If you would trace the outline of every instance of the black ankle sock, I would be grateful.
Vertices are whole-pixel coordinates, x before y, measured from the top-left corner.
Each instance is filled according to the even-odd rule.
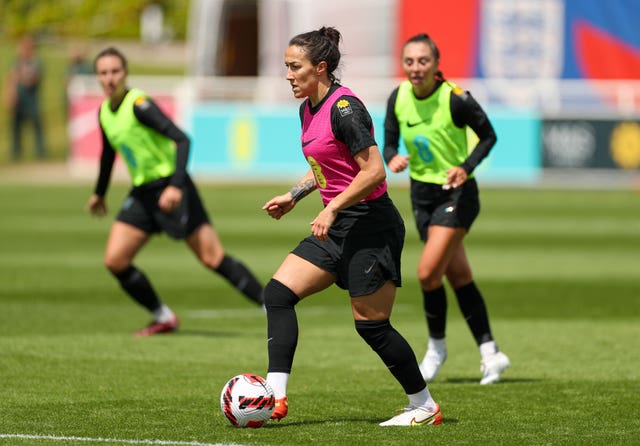
[[[263,287],[245,265],[235,258],[226,255],[223,259],[218,267],[215,271],[225,278],[235,287],[247,297],[254,302],[260,305],[263,303]]]
[[[264,288],[265,305],[267,312],[267,336],[269,361],[268,372],[277,372],[290,373],[298,339],[298,325],[295,306],[300,300],[288,287],[275,279],[271,279]]]
[[[113,273],[119,282],[122,288],[137,302],[151,312],[153,312],[160,308],[162,304],[151,284],[144,273],[133,265],[123,271],[118,273]]]
[[[444,286],[428,291],[423,290],[423,305],[430,337],[437,339],[443,339],[445,336],[446,326],[447,300]]]
[[[394,329],[388,320],[376,321],[365,321],[357,320],[355,323],[356,331],[379,356],[407,394],[414,394],[419,392],[425,388],[425,383],[422,377],[413,351],[404,337]]]
[[[455,292],[461,311],[478,345],[493,340],[491,332],[485,303],[481,294],[473,281],[468,284],[456,289]]]

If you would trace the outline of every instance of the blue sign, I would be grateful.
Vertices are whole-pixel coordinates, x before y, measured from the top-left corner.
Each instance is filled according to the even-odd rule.
[[[192,149],[189,170],[197,175],[228,181],[296,181],[306,173],[309,167],[302,154],[300,142],[300,122],[297,105],[289,106],[258,106],[254,104],[224,103],[205,103],[194,106],[191,113]],[[487,110],[498,136],[498,142],[489,155],[476,170],[475,174],[478,179],[488,182],[532,182],[537,180],[541,166],[540,118],[530,112],[509,110]],[[374,123],[375,136],[382,150],[384,131],[383,125],[385,111],[383,107],[369,109]],[[389,182],[408,181],[406,173],[398,174],[388,173]]]

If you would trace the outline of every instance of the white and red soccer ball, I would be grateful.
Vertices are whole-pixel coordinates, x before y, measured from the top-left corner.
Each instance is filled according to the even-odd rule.
[[[255,374],[245,373],[232,378],[226,383],[221,392],[220,401],[222,412],[232,425],[238,427],[250,427],[255,428],[259,427],[270,418],[275,406],[275,399],[273,391],[264,378]]]

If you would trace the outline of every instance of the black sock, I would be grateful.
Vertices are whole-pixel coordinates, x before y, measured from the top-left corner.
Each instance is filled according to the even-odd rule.
[[[356,320],[355,326],[358,333],[379,356],[407,394],[414,394],[423,390],[426,386],[420,372],[418,364],[414,353],[410,346],[404,337],[394,329],[388,320],[376,321],[366,321]]]
[[[480,292],[473,281],[468,284],[456,289],[455,292],[461,311],[478,345],[493,340],[490,328],[485,302]]]
[[[119,282],[122,288],[137,302],[151,312],[158,310],[162,304],[151,284],[143,272],[132,265],[127,269],[118,273],[113,273]]]
[[[447,300],[444,286],[428,291],[423,290],[423,305],[430,337],[437,339],[443,339],[445,336],[446,326]]]
[[[219,266],[215,271],[225,278],[235,287],[247,297],[254,302],[260,305],[263,303],[263,287],[245,265],[232,257],[225,255]]]
[[[268,353],[269,361],[268,372],[279,372],[290,373],[298,339],[298,325],[295,306],[299,301],[299,297],[279,281],[271,279],[264,288],[265,305],[267,312],[267,320],[268,326],[267,331]]]

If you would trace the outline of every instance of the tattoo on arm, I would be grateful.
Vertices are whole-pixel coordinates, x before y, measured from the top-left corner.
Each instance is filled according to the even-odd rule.
[[[303,198],[316,189],[315,181],[312,179],[308,179],[308,180],[301,182],[295,186],[289,191],[293,199],[297,202]]]

